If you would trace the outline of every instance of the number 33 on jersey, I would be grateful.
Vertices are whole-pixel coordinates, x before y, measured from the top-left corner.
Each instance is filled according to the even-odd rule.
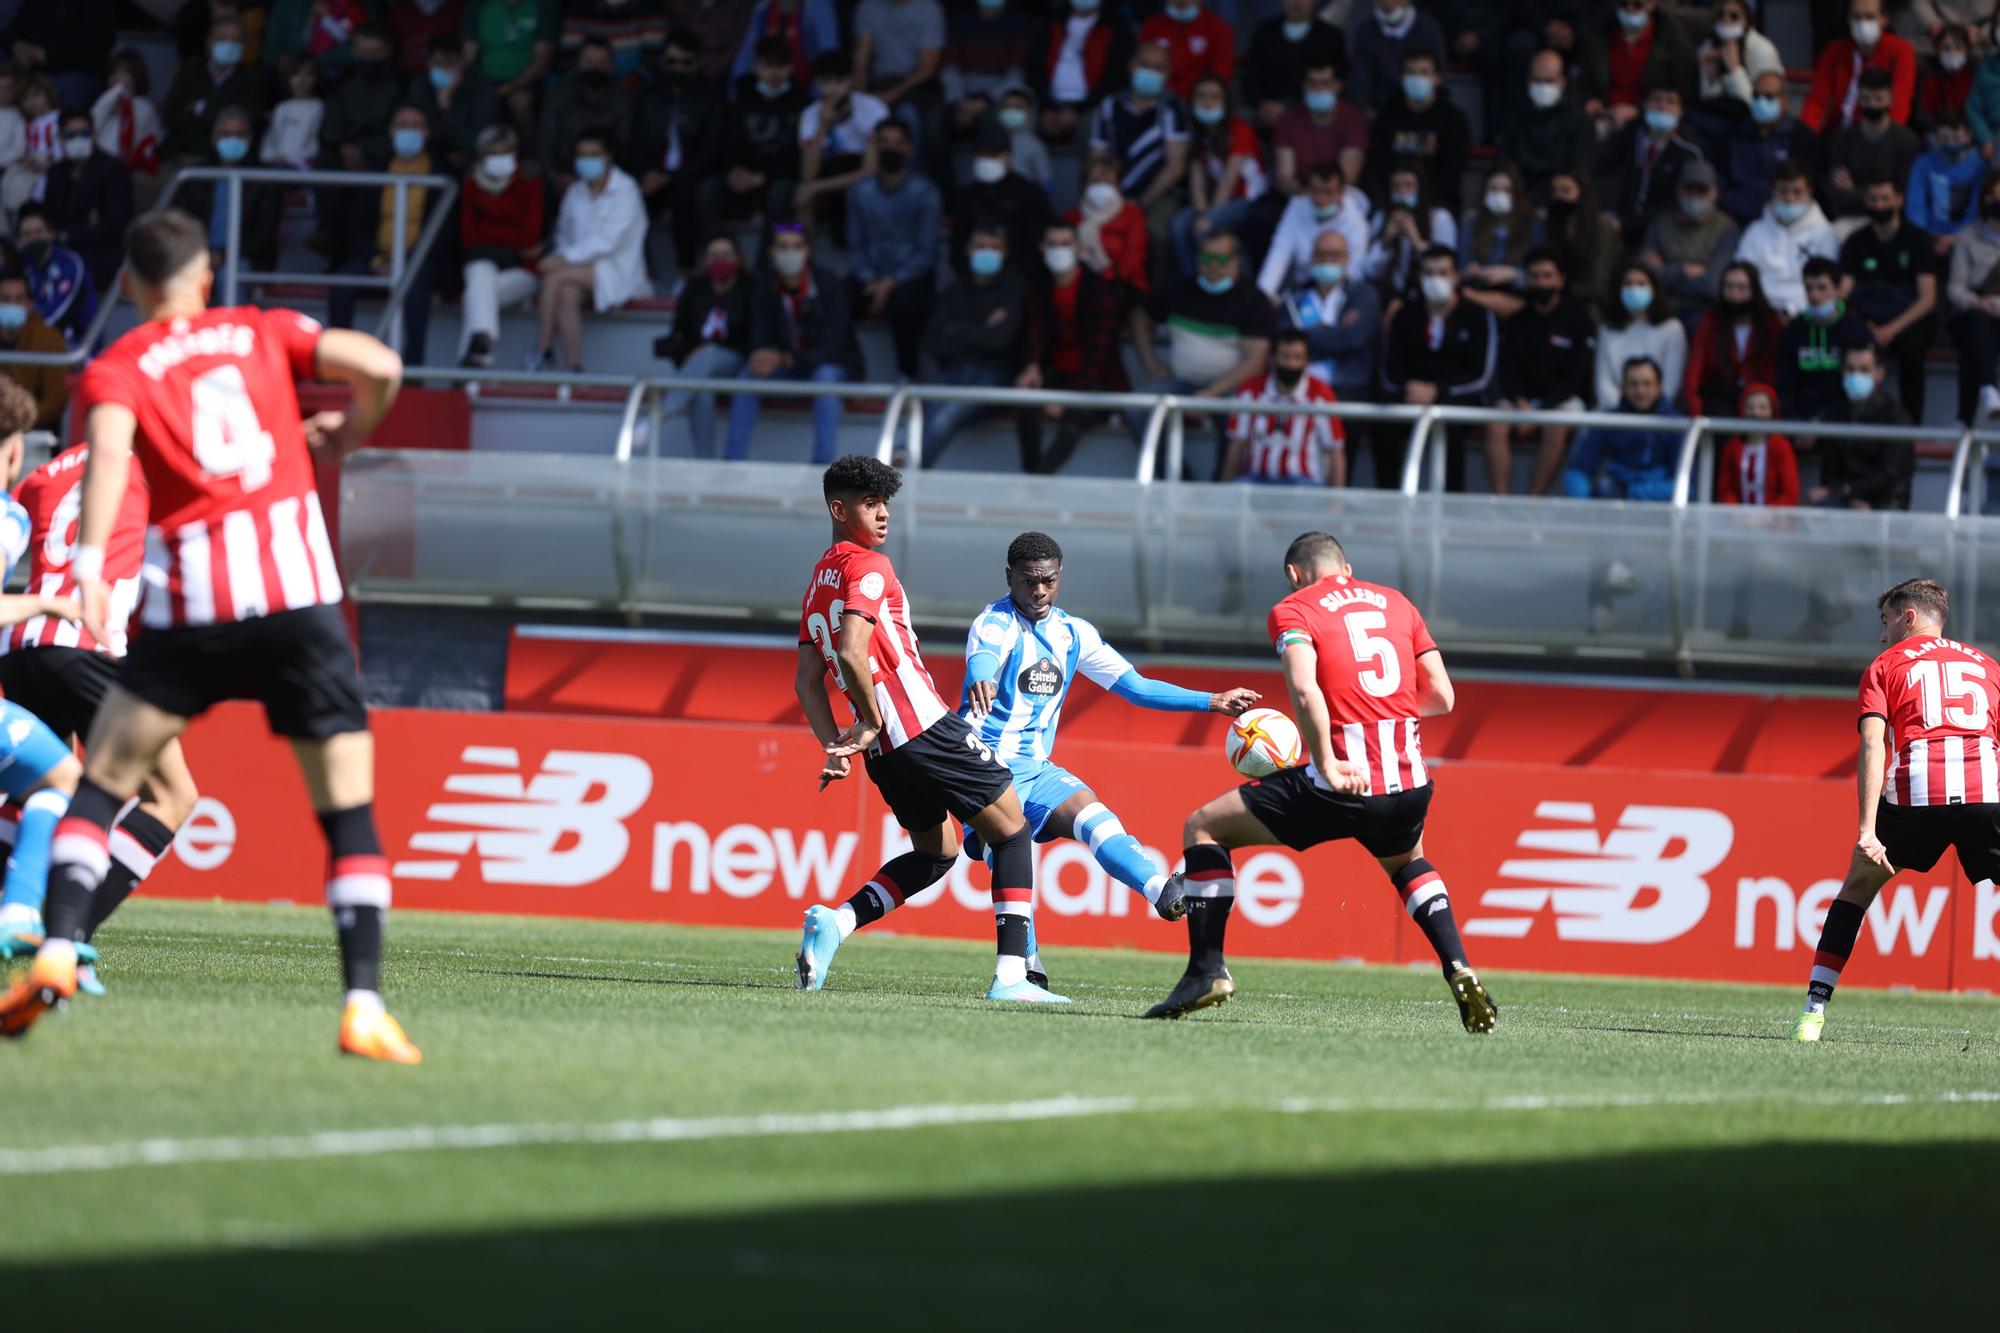
[[[1398,590],[1335,575],[1295,592],[1273,607],[1266,626],[1280,655],[1292,643],[1310,644],[1317,656],[1316,676],[1329,710],[1334,748],[1342,759],[1367,765],[1370,795],[1383,795],[1424,786],[1430,781],[1422,756],[1419,720],[1417,657],[1438,649],[1419,611]]]
[[[1859,695],[1860,716],[1882,717],[1887,727],[1890,752],[1884,795],[1891,804],[1907,806],[2000,802],[2000,763],[1996,763],[1994,720],[2000,716],[2000,670],[1988,656],[1973,648],[1945,638],[1911,638],[1893,646],[1879,656],[1862,677]]]
[[[133,485],[147,488],[150,509],[142,619],[149,628],[210,624],[340,601],[341,582],[319,501],[313,466],[305,440],[295,381],[315,378],[320,324],[294,310],[237,307],[209,310],[196,317],[143,326],[120,339],[85,370],[77,391],[79,420],[96,404],[115,403],[135,414]]]

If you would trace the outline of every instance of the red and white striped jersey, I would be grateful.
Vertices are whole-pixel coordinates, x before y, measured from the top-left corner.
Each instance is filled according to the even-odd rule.
[[[120,338],[85,370],[77,388],[83,411],[107,401],[127,407],[137,416],[134,455],[151,497],[142,622],[152,629],[225,622],[340,601],[342,588],[304,436],[295,383],[314,376],[320,324],[291,310],[236,307],[209,310],[191,318],[146,322]]]
[[[1327,476],[1326,455],[1344,446],[1344,432],[1340,422],[1332,416],[1283,413],[1277,409],[1289,403],[1332,403],[1338,400],[1332,388],[1312,373],[1306,372],[1290,392],[1279,387],[1270,373],[1250,381],[1237,396],[1238,410],[1230,419],[1230,437],[1247,440],[1250,449],[1246,475],[1265,480],[1325,482]]]
[[[1420,613],[1399,591],[1347,577],[1330,576],[1285,598],[1269,613],[1268,630],[1280,656],[1294,646],[1310,646],[1316,655],[1316,676],[1328,708],[1334,749],[1341,759],[1367,766],[1369,795],[1384,795],[1425,786],[1430,780],[1421,749],[1416,658],[1438,649]],[[1315,781],[1325,785],[1315,766],[1309,767]]]
[[[149,499],[143,476],[135,469],[106,547],[105,577],[112,588],[106,626],[111,642],[100,644],[81,623],[38,616],[0,632],[0,654],[35,647],[71,647],[123,656],[126,643],[125,627],[140,595]],[[88,446],[80,443],[61,453],[27,477],[14,494],[29,516],[29,592],[49,597],[74,597],[78,592],[70,567],[79,527]]]
[[[1903,806],[2000,803],[2000,760],[1996,760],[1995,722],[2000,716],[2000,668],[1981,651],[1949,639],[1917,637],[1896,644],[1877,657],[1862,677],[1859,693],[1860,717],[1880,716],[1887,725],[1890,752],[1884,794],[1888,802]]]
[[[885,723],[876,748],[885,753],[914,739],[953,710],[944,702],[922,661],[904,590],[887,556],[844,540],[828,549],[816,565],[803,603],[799,642],[818,647],[837,690],[843,687],[836,647],[845,615],[863,616],[873,624],[870,647],[873,693]]]

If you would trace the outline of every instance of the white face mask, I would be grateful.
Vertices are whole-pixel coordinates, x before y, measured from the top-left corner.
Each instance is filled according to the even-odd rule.
[[[1745,37],[1747,30],[1745,25],[1738,23],[1717,23],[1714,28],[1714,34],[1719,41],[1726,43],[1734,43],[1741,42]]]
[[[1539,109],[1552,109],[1561,101],[1563,91],[1561,83],[1544,81],[1532,81],[1528,87],[1528,94],[1533,105]]]
[[[805,270],[808,254],[802,249],[779,249],[772,252],[772,265],[778,273],[787,277],[795,277]]]
[[[1956,51],[1940,52],[1939,59],[1940,65],[1945,71],[1955,73],[1963,69],[1967,62],[1967,57],[1964,52]]]
[[[517,160],[514,154],[491,154],[482,160],[482,169],[489,178],[503,182],[511,179],[517,168]]]
[[[87,135],[66,137],[63,141],[63,151],[66,159],[77,160],[90,156],[93,146],[93,140]]]
[[[1101,212],[1109,211],[1117,206],[1121,198],[1118,187],[1107,182],[1098,182],[1090,185],[1084,192],[1084,203],[1094,211]]]
[[[1051,273],[1059,276],[1067,273],[1075,268],[1077,261],[1077,253],[1074,247],[1066,246],[1053,246],[1046,248],[1043,252],[1045,264]]]
[[[977,182],[988,184],[997,183],[1005,178],[1008,173],[1007,163],[1002,159],[995,157],[976,157],[973,164],[972,175]]]
[[[1450,302],[1455,291],[1454,283],[1450,278],[1439,275],[1426,275],[1421,278],[1421,289],[1426,302],[1435,306],[1441,306]]]
[[[1850,21],[1851,34],[1856,44],[1864,48],[1872,48],[1879,40],[1882,34],[1882,23],[1876,19]]]
[[[1488,212],[1497,216],[1503,216],[1511,213],[1514,201],[1511,191],[1501,190],[1489,190],[1484,197],[1484,203]]]

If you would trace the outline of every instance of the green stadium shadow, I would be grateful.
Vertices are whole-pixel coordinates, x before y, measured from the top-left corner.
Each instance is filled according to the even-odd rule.
[[[43,1326],[60,1309],[93,1328],[355,1330],[826,1328],[1022,1329],[1083,1328],[1813,1329],[1993,1327],[1992,1235],[1986,1212],[2000,1178],[2000,1142],[1802,1143],[1329,1173],[1025,1191],[370,1239],[322,1245],[0,1265],[12,1307]],[[133,1173],[135,1191],[161,1187],[161,1175]],[[15,1226],[32,1225],[26,1198],[16,1198]]]

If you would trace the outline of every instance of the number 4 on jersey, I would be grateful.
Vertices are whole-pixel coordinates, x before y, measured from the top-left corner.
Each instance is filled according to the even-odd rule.
[[[234,477],[245,492],[258,490],[271,481],[276,453],[274,438],[260,423],[239,365],[224,363],[192,380],[192,443],[194,456],[208,475],[219,478]]]

